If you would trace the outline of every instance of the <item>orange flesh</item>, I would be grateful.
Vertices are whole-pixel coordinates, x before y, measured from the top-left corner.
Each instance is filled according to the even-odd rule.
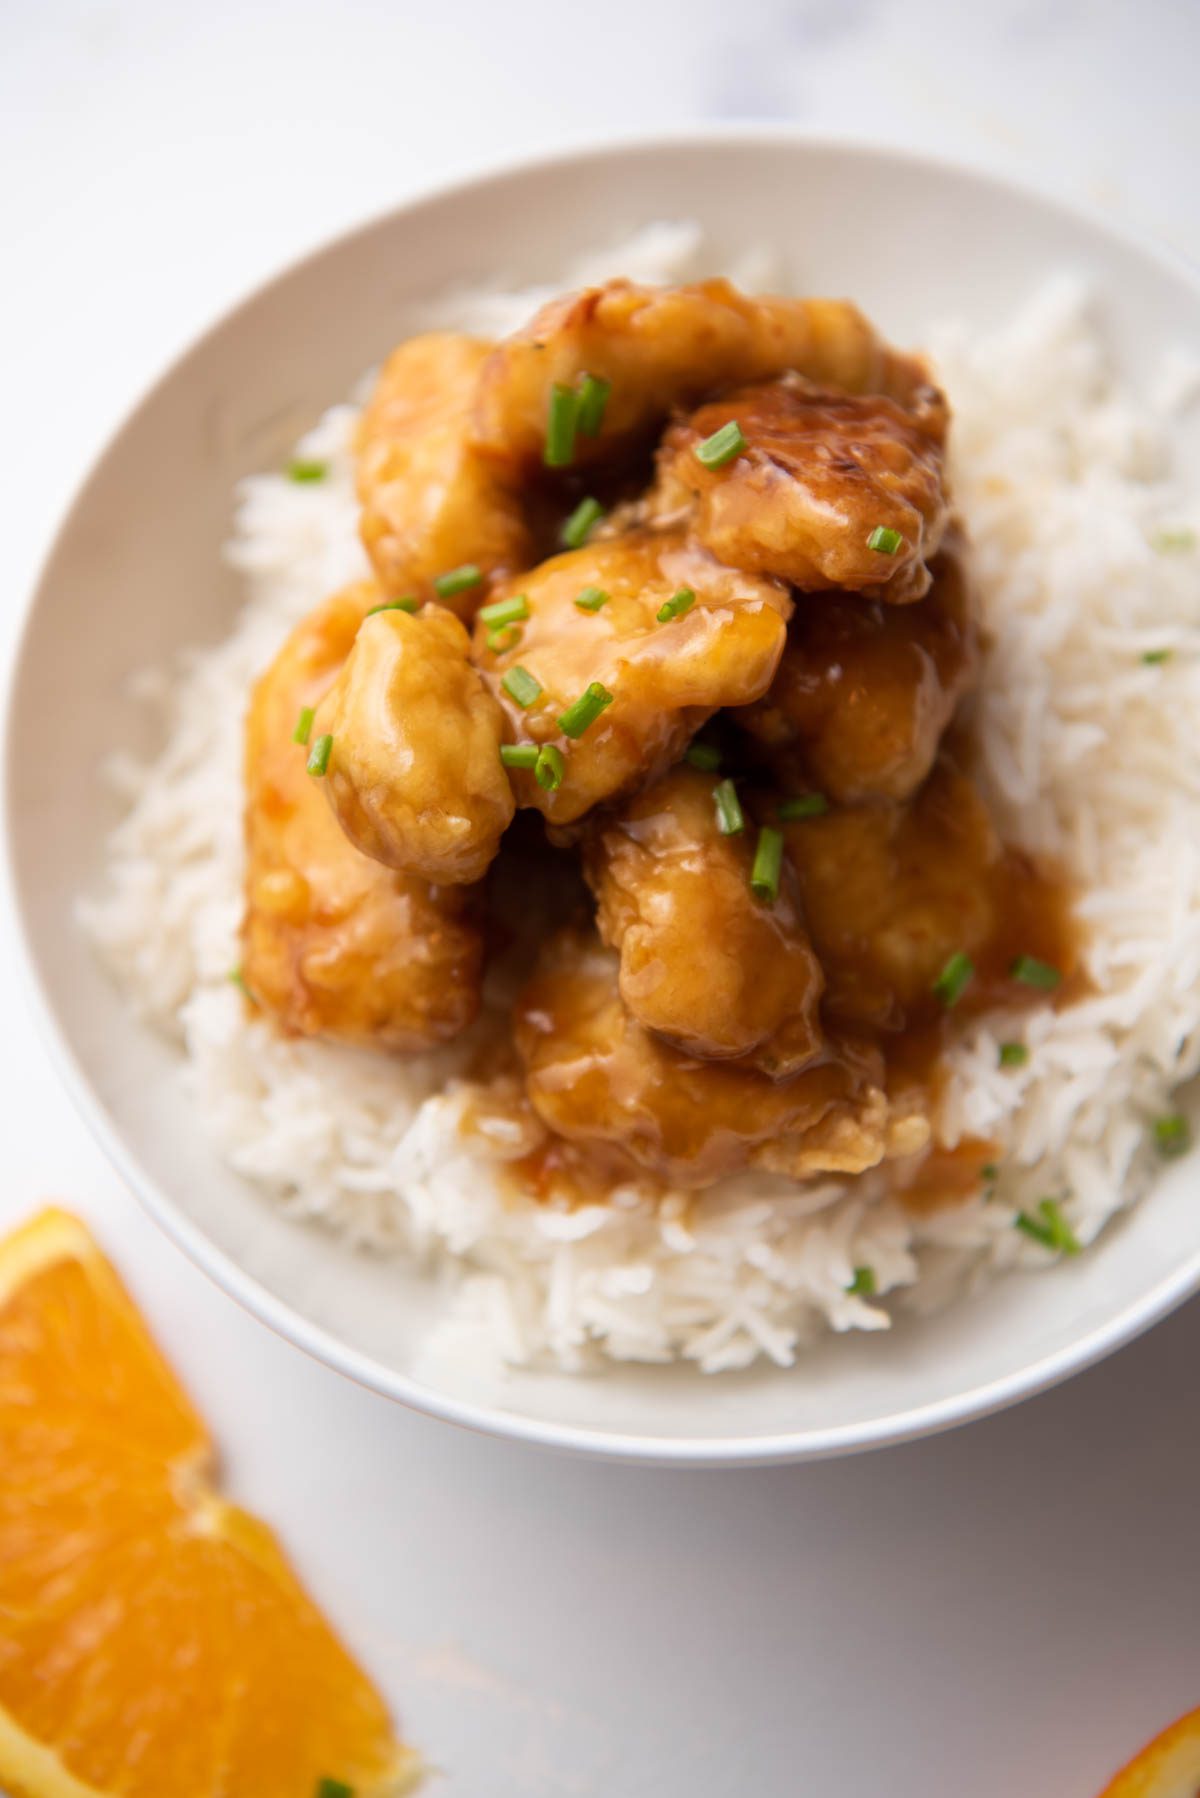
[[[15,1798],[138,1798],[252,1792],[256,1798],[308,1798],[322,1777],[341,1778],[363,1798],[400,1791],[416,1761],[394,1738],[383,1701],[303,1592],[269,1528],[221,1499],[211,1482],[212,1447],[207,1431],[155,1348],[138,1314],[81,1223],[49,1210],[0,1245],[0,1788]]]

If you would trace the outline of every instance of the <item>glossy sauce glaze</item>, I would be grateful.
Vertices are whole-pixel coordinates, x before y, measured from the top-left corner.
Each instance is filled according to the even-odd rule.
[[[981,1012],[1012,1018],[1082,993],[1080,942],[1063,882],[1001,842],[976,782],[965,702],[985,655],[968,557],[945,474],[949,410],[921,358],[891,349],[848,301],[741,295],[724,280],[666,289],[615,281],[556,299],[502,344],[434,332],[389,357],[358,434],[361,534],[380,584],[346,590],[300,624],[256,689],[247,726],[247,877],[243,976],[282,1029],[411,1052],[462,1033],[487,995],[470,1043],[468,1120],[526,1196],[606,1201],[623,1188],[690,1193],[745,1170],[801,1181],[871,1175],[917,1209],[976,1191],[996,1145],[933,1146],[947,1050]],[[292,721],[300,708],[324,747],[313,779]]]
[[[785,826],[786,874],[794,877],[808,968],[815,968],[820,1002],[807,1060],[774,1079],[754,1054],[717,1060],[694,1053],[640,1023],[622,999],[618,962],[578,920],[542,948],[515,1010],[517,1048],[525,1070],[526,1098],[549,1131],[510,1165],[509,1177],[535,1196],[593,1203],[624,1180],[647,1190],[695,1190],[746,1167],[802,1179],[826,1173],[853,1175],[884,1163],[895,1195],[913,1209],[932,1210],[977,1192],[998,1148],[987,1140],[937,1148],[928,1129],[944,1076],[946,1050],[974,1017],[1067,1003],[1083,995],[1079,937],[1066,884],[1025,855],[1002,844],[977,789],[946,754],[914,801],[837,810]],[[705,966],[724,1030],[762,1018],[764,1002],[781,988],[784,965],[776,931],[736,936],[740,987],[720,985],[721,888],[709,869],[702,942],[691,973],[705,1000]],[[704,778],[682,769],[640,796],[635,823],[643,826],[661,788],[668,843],[679,826],[678,788],[693,801]],[[653,919],[662,870],[641,904]],[[778,800],[761,800],[763,816],[776,812]]]

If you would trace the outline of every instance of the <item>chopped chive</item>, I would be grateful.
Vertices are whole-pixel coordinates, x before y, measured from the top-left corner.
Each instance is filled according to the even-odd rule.
[[[1003,1067],[1016,1067],[1025,1065],[1029,1058],[1029,1051],[1027,1046],[1020,1042],[1004,1042],[999,1045],[998,1056],[998,1066]]]
[[[825,795],[815,792],[786,799],[777,806],[777,816],[783,823],[824,815],[830,810],[829,802]]]
[[[577,429],[584,436],[595,437],[600,431],[611,390],[611,383],[606,379],[585,373],[578,391]]]
[[[1156,665],[1164,663],[1170,659],[1172,652],[1169,648],[1162,648],[1144,653],[1141,658],[1142,663],[1146,665]]]
[[[506,672],[501,681],[501,686],[520,707],[526,708],[540,696],[543,690],[541,686],[531,674],[521,666],[517,665]]]
[[[987,1163],[982,1166],[980,1170],[980,1176],[982,1180],[991,1183],[998,1179],[1000,1171],[998,1164],[994,1163]]]
[[[500,749],[500,759],[503,766],[522,768],[535,768],[540,750],[536,744],[503,744]]]
[[[599,611],[608,601],[609,595],[603,590],[594,586],[585,586],[574,599],[575,606],[582,611],[594,613]]]
[[[1196,546],[1196,533],[1189,528],[1161,529],[1155,533],[1152,539],[1152,545],[1158,552],[1167,553],[1191,550]]]
[[[236,986],[246,1001],[257,1006],[257,1000],[245,981],[241,968],[236,966],[230,972],[228,977],[231,983]]]
[[[1042,1198],[1038,1207],[1040,1213],[1054,1233],[1057,1247],[1067,1254],[1079,1254],[1081,1246],[1072,1228],[1064,1216],[1058,1201],[1053,1198]]]
[[[538,784],[545,790],[554,791],[560,787],[565,771],[565,759],[562,753],[555,745],[546,744],[540,750],[536,760],[534,772]]]
[[[420,601],[414,596],[404,596],[399,599],[389,600],[371,608],[364,614],[364,618],[392,610],[396,610],[411,614],[417,612],[420,608]]]
[[[904,540],[901,533],[889,527],[877,526],[867,538],[867,548],[886,555],[895,555],[902,546]]]
[[[1019,955],[1010,965],[1010,976],[1020,983],[1037,989],[1049,991],[1058,986],[1062,978],[1061,972],[1050,964],[1030,955]]]
[[[552,387],[549,402],[543,459],[546,467],[557,468],[568,467],[573,462],[579,405],[579,398],[573,389],[555,381]]]
[[[1080,1254],[1081,1246],[1072,1228],[1062,1212],[1060,1202],[1048,1197],[1038,1201],[1037,1215],[1019,1211],[1014,1221],[1015,1227],[1048,1249],[1070,1255]]]
[[[435,591],[440,598],[450,598],[467,591],[479,585],[483,579],[482,570],[475,564],[464,564],[436,577],[432,582]]]
[[[723,835],[741,834],[745,827],[745,819],[733,781],[727,778],[719,783],[713,790],[713,797],[717,818],[718,828]]]
[[[327,1777],[322,1777],[318,1782],[314,1798],[355,1798],[354,1789],[342,1781]]]
[[[1191,1145],[1191,1130],[1187,1119],[1182,1114],[1168,1114],[1156,1120],[1153,1127],[1155,1146],[1159,1154],[1166,1158],[1175,1158],[1186,1154]]]
[[[592,682],[581,696],[558,717],[558,725],[566,736],[573,739],[580,737],[599,716],[604,709],[613,703],[614,695],[599,682]]]
[[[974,974],[974,964],[966,952],[958,951],[951,955],[930,989],[947,1010],[952,1008],[959,1000]]]
[[[479,609],[477,617],[485,626],[493,628],[515,623],[529,618],[529,603],[526,594],[518,594],[485,605]]]
[[[301,708],[292,737],[293,742],[302,746],[308,745],[316,709],[310,706]]]
[[[873,1268],[865,1265],[855,1267],[853,1279],[845,1288],[847,1294],[852,1296],[871,1297],[877,1293],[877,1277]]]
[[[695,458],[709,470],[720,470],[742,453],[748,447],[737,420],[731,420],[698,445],[694,449]]]
[[[780,831],[769,825],[760,828],[750,879],[751,890],[757,899],[772,904],[778,897],[783,855],[783,837]]]
[[[721,753],[715,745],[693,741],[685,753],[684,760],[693,767],[706,772],[716,771],[721,765]]]
[[[492,654],[503,654],[516,647],[521,639],[522,633],[520,625],[510,625],[498,629],[492,628],[486,632],[486,646]]]
[[[332,734],[323,734],[313,744],[306,762],[306,770],[312,776],[321,777],[326,774],[333,742]]]
[[[680,587],[659,609],[656,615],[658,622],[665,623],[683,615],[695,604],[696,596],[694,590],[688,587]]]
[[[297,459],[290,462],[287,467],[287,475],[290,480],[298,484],[308,484],[320,482],[325,479],[328,473],[329,465],[325,461]]]
[[[582,499],[561,527],[560,540],[568,549],[580,549],[587,540],[594,526],[604,516],[604,509],[598,500],[590,496]]]

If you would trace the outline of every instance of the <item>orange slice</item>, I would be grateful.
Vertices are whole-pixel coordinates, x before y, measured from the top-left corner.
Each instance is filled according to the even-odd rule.
[[[212,1446],[205,1427],[164,1363],[134,1306],[81,1222],[50,1209],[0,1243],[0,1790],[16,1798],[312,1798],[322,1791],[376,1798],[411,1789],[417,1757],[396,1740],[382,1699],[302,1590],[269,1528],[222,1499],[211,1482]]]
[[[1200,1708],[1184,1716],[1157,1737],[1131,1762],[1120,1772],[1105,1790],[1100,1798],[1195,1798],[1200,1789]]]

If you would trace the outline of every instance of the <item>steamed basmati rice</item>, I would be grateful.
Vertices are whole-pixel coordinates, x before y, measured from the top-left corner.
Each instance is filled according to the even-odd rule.
[[[956,1047],[935,1133],[948,1146],[967,1135],[998,1138],[1005,1147],[994,1192],[925,1218],[906,1214],[875,1175],[803,1186],[757,1174],[657,1203],[632,1186],[601,1208],[517,1202],[495,1182],[496,1164],[521,1152],[520,1129],[498,1120],[487,1136],[461,1134],[463,1046],[404,1061],[277,1037],[230,985],[242,899],[240,720],[250,684],[296,620],[340,584],[363,573],[349,454],[355,407],[335,406],[296,450],[330,465],[326,481],[304,486],[270,473],[242,484],[228,555],[245,580],[248,598],[228,640],[141,684],[165,715],[166,747],[150,765],[113,767],[130,810],[112,838],[103,893],[84,907],[84,923],[146,1019],[180,1040],[181,1075],[233,1168],[299,1218],[319,1220],[364,1246],[454,1268],[444,1327],[490,1356],[578,1368],[616,1360],[688,1359],[713,1372],[765,1357],[783,1366],[821,1330],[886,1330],[898,1305],[939,1306],[993,1269],[1053,1267],[1055,1258],[1013,1226],[1017,1212],[1054,1193],[1081,1244],[1145,1189],[1154,1161],[1148,1126],[1200,1062],[1200,773],[1191,723],[1200,712],[1197,511],[1171,467],[1172,411],[1188,398],[1188,382],[1138,403],[1116,389],[1088,294],[1061,282],[1035,295],[1009,327],[983,341],[949,329],[933,345],[955,411],[953,483],[971,534],[990,648],[975,709],[987,794],[1009,841],[1056,857],[1081,891],[1093,996],[1073,1008],[981,1020]],[[696,272],[705,259],[694,228],[662,224],[566,276],[576,282],[619,272],[663,282]],[[543,294],[451,295],[429,320],[495,334],[515,327]],[[997,1045],[1016,1039],[1029,1047],[1024,1066],[1000,1069]],[[730,272],[749,288],[772,282],[767,259]],[[874,1272],[873,1297],[846,1291],[861,1266]]]

